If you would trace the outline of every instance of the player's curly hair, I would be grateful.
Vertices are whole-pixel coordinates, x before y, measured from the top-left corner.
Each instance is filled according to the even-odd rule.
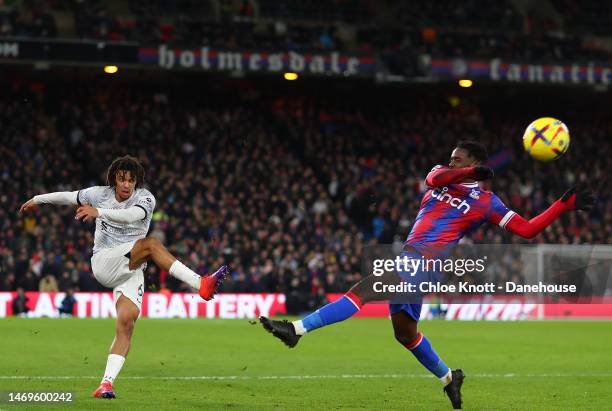
[[[461,148],[467,151],[469,155],[481,163],[485,163],[488,158],[488,153],[486,147],[481,143],[476,141],[470,140],[462,140],[457,143],[457,148]]]
[[[124,155],[126,156],[119,157],[114,160],[109,167],[107,173],[107,185],[114,188],[116,184],[116,176],[119,171],[129,171],[136,181],[136,187],[140,187],[144,185],[145,171],[143,166],[138,159],[129,155]]]

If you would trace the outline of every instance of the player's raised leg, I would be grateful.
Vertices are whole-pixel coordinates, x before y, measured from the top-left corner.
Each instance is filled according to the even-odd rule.
[[[130,261],[129,266],[132,270],[137,268],[145,262],[151,260],[162,269],[169,272],[173,276],[184,282],[199,291],[199,295],[205,300],[210,300],[223,280],[229,273],[227,266],[221,266],[215,273],[205,276],[200,276],[175,258],[157,238],[151,237],[136,241],[129,255]]]
[[[124,363],[130,348],[132,336],[135,324],[139,314],[139,308],[129,299],[122,295],[118,298],[116,306],[117,312],[116,329],[116,333],[108,356],[106,368],[100,385],[93,394],[94,397],[111,399],[116,397],[113,388],[113,384]]]
[[[461,387],[465,376],[461,369],[451,371],[450,369],[438,355],[427,338],[417,330],[418,322],[412,317],[420,315],[421,304],[391,304],[391,316],[394,333],[396,339],[401,345],[410,350],[420,363],[439,379],[444,384],[444,391],[448,396],[454,408],[461,409]]]
[[[363,304],[377,300],[377,295],[374,291],[374,282],[381,281],[380,277],[370,275],[355,285],[341,298],[320,308],[302,319],[291,323],[286,320],[278,321],[269,319],[265,317],[260,317],[260,321],[264,328],[282,341],[291,348],[295,346],[301,337],[303,335],[316,329],[338,322],[348,319],[360,310]]]

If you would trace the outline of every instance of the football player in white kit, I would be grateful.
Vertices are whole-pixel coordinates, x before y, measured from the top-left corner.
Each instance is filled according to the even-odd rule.
[[[212,275],[200,276],[179,261],[155,237],[146,237],[156,203],[155,197],[144,187],[144,168],[135,157],[125,156],[114,160],[107,171],[107,186],[96,186],[77,191],[49,193],[35,196],[21,206],[20,212],[27,212],[42,204],[69,205],[78,205],[75,219],[87,222],[95,220],[96,224],[91,266],[94,277],[105,287],[112,288],[117,311],[116,334],[111,346],[103,379],[93,395],[99,398],[115,398],[113,383],[122,367],[129,350],[134,326],[140,312],[144,290],[144,271],[147,261],[151,260],[162,269],[199,291],[199,295],[205,300],[211,299],[219,285],[229,272],[226,266],[221,267]]]

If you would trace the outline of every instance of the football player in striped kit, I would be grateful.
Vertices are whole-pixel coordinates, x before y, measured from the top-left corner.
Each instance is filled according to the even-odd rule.
[[[438,258],[448,254],[461,238],[485,223],[491,223],[525,238],[532,238],[547,227],[564,212],[590,209],[594,201],[592,194],[586,190],[569,190],[546,210],[528,221],[505,206],[494,193],[481,189],[477,181],[493,178],[493,170],[484,165],[487,159],[487,149],[479,142],[465,141],[458,143],[451,155],[448,166],[436,165],[426,177],[427,190],[422,199],[418,215],[405,243],[401,256],[413,260]],[[451,370],[438,355],[427,338],[417,328],[422,305],[422,298],[413,299],[407,303],[393,303],[389,305],[392,323],[396,340],[414,355],[418,361],[441,381],[454,408],[461,408],[461,388],[465,374],[459,369]],[[355,285],[340,299],[324,306],[300,320],[292,322],[271,320],[265,317],[260,318],[263,327],[290,347],[294,347],[302,336],[314,330],[349,318],[360,310],[363,304],[381,299],[381,295],[374,291],[375,283],[380,282],[380,277],[370,275]],[[425,269],[415,273],[398,273],[403,281],[412,283],[431,280],[430,274]]]

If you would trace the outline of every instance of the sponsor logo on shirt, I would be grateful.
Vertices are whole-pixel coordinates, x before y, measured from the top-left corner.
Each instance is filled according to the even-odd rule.
[[[443,187],[441,190],[437,188],[433,190],[431,196],[435,199],[441,202],[448,204],[462,212],[463,214],[467,214],[470,209],[470,205],[466,201],[456,197],[452,196],[448,191],[448,187]]]

